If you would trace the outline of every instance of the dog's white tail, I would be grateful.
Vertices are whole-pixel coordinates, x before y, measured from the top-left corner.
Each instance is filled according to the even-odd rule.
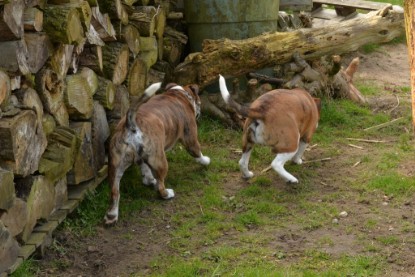
[[[155,83],[151,85],[147,88],[146,89],[144,92],[144,93],[146,97],[150,97],[154,95],[161,87],[162,82],[157,82],[159,83]]]
[[[227,105],[229,102],[230,94],[227,88],[225,79],[224,78],[222,75],[219,75],[219,85],[222,97]]]

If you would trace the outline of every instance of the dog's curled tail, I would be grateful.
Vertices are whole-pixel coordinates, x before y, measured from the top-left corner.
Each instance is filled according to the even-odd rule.
[[[240,104],[233,100],[227,88],[225,78],[221,75],[219,75],[219,85],[222,97],[227,105],[228,105],[236,111],[236,112],[244,117],[248,117],[249,112],[249,108]]]
[[[161,87],[162,82],[158,82],[151,85],[146,89],[141,97],[137,100],[136,104],[129,108],[126,119],[126,128],[133,132],[137,132],[137,127],[135,119],[135,115],[138,108],[138,107],[144,103],[156,93]]]

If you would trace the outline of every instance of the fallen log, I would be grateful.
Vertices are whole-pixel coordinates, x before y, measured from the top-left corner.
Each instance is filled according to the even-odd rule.
[[[92,94],[90,87],[86,79],[80,74],[74,74],[66,76],[66,86],[64,92],[64,96],[65,104],[67,108],[70,119],[77,120],[85,120],[90,118],[92,114],[93,105],[93,101]]]
[[[295,49],[306,60],[314,60],[324,56],[338,55],[356,50],[367,43],[378,43],[387,42],[399,36],[404,34],[404,17],[403,13],[396,12],[390,8],[367,14],[367,16],[329,25],[319,28],[305,28],[291,32],[275,33],[268,33],[255,37],[239,41],[226,39],[216,40],[204,40],[202,52],[193,53],[188,56],[185,61],[176,67],[175,74],[176,82],[184,84],[197,83],[202,88],[218,79],[218,74],[236,76],[240,76],[252,71],[289,62]]]
[[[94,109],[93,115],[91,120],[92,122],[92,144],[94,156],[94,162],[96,171],[98,171],[103,167],[106,162],[106,152],[105,141],[109,138],[110,134],[110,130],[106,116],[105,109],[100,105],[98,101],[94,101]]]

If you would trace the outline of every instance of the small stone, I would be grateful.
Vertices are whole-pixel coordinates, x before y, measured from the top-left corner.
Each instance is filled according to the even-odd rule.
[[[384,206],[387,206],[388,204],[388,202],[382,202],[383,207]]]
[[[87,250],[89,253],[96,252],[98,251],[96,247],[94,246],[88,246]]]
[[[339,217],[343,217],[344,218],[348,216],[348,213],[346,211],[342,211],[339,215]]]
[[[333,224],[338,224],[339,222],[340,221],[336,218],[335,217],[332,221]]]

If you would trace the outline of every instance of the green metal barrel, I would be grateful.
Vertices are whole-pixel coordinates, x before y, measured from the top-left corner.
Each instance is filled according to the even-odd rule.
[[[188,26],[188,32],[191,52],[199,52],[202,48],[202,43],[204,39],[216,39],[227,38],[237,40],[256,36],[266,32],[277,31],[279,6],[279,0],[184,0],[184,7],[185,19]]]

